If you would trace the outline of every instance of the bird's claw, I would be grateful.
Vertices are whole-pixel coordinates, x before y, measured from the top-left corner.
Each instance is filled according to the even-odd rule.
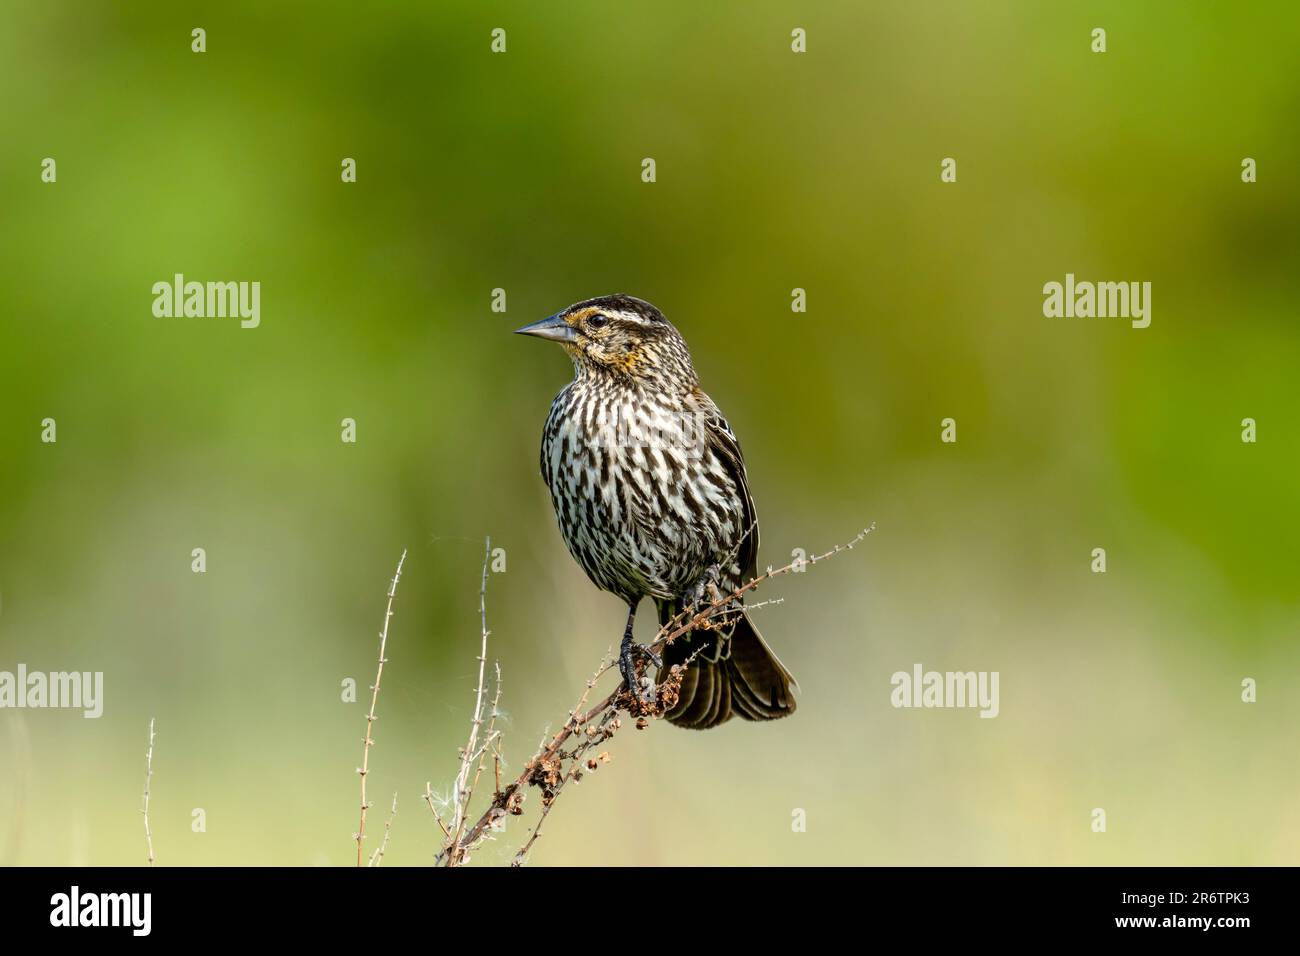
[[[630,643],[621,650],[619,663],[620,671],[626,685],[642,705],[650,705],[657,701],[653,681],[638,674],[636,664],[636,657],[641,656],[658,668],[664,667],[662,658],[648,646],[640,644]]]

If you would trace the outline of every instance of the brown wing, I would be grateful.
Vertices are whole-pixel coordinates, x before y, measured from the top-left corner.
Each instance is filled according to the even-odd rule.
[[[663,649],[664,668],[658,673],[661,682],[672,666],[693,659],[680,684],[678,701],[666,717],[674,725],[703,730],[724,723],[736,714],[747,720],[767,720],[785,716],[795,711],[797,684],[744,613],[728,631],[691,632]],[[734,481],[741,499],[741,539],[732,543],[740,570],[739,581],[723,580],[724,587],[735,587],[756,577],[759,528],[739,442],[723,415],[701,391],[697,407],[703,418],[705,449],[715,456]],[[661,626],[680,610],[679,601],[658,602]]]
[[[738,440],[725,419],[711,400],[704,396],[703,412],[706,448],[714,454],[735,483],[742,500],[741,539],[731,545],[735,548],[742,579],[738,584],[743,584],[756,576],[759,541],[759,530],[754,503],[748,488],[747,476],[742,453]]]

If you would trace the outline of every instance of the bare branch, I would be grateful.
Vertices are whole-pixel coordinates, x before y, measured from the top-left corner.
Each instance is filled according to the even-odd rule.
[[[397,793],[395,792],[392,799],[391,810],[385,825],[383,837],[380,845],[372,854],[368,863],[368,867],[376,867],[380,865],[388,844],[392,825],[397,811]]]
[[[155,735],[155,719],[151,718],[149,728],[149,744],[146,756],[146,774],[144,787],[142,812],[147,845],[147,858],[149,867],[153,867],[155,860],[149,815],[149,811],[151,792],[152,760]]]
[[[390,621],[393,614],[393,603],[407,553],[404,549],[387,593],[387,606],[380,637],[378,661],[375,681],[371,688],[372,694],[369,711],[366,720],[366,731],[363,748],[363,761],[357,771],[360,777],[360,816],[359,827],[354,836],[357,846],[357,867],[363,866],[363,844],[365,837],[366,816],[369,805],[366,793],[369,754],[374,742],[372,730],[373,724],[377,719],[376,708],[384,666],[387,661],[386,650]]]
[[[478,741],[484,718],[486,660],[489,633],[486,616],[486,590],[491,554],[491,542],[489,536],[485,540],[485,548],[479,596],[480,605],[481,645],[478,661],[478,680],[475,695],[475,704],[467,742],[461,753],[461,758],[453,792],[451,835],[438,859],[448,866],[457,866],[462,862],[466,852],[460,841],[467,822],[468,808],[482,770],[482,760],[488,745],[496,739],[493,731],[500,692],[499,667],[496,699],[493,704],[488,744],[479,749]],[[470,775],[475,765],[477,769],[471,782]]]
[[[449,845],[452,839],[451,832],[439,812],[435,803],[437,799],[432,790],[430,782],[426,782],[426,789],[423,796],[430,809],[435,821],[443,833]]]
[[[510,815],[522,815],[524,795],[529,787],[540,788],[543,808],[532,833],[511,861],[513,866],[522,865],[542,832],[543,824],[566,784],[578,781],[610,759],[606,752],[593,759],[587,755],[595,747],[611,738],[622,726],[621,710],[636,718],[637,729],[648,727],[648,719],[661,717],[675,706],[681,682],[692,659],[673,666],[655,690],[654,701],[644,702],[622,685],[589,710],[583,710],[596,681],[613,667],[613,658],[608,653],[587,683],[578,702],[559,731],[541,740],[537,751],[514,781],[503,788],[498,783],[491,804],[470,827],[456,826],[454,839],[445,844],[440,860],[453,867],[467,861],[469,853]],[[712,601],[687,608],[662,625],[650,648],[659,650],[691,631],[725,627],[729,614],[734,616],[736,601],[765,582],[852,549],[876,528],[874,523],[847,542],[815,557],[793,561],[783,567],[767,570],[726,594],[717,594]],[[574,736],[579,738],[571,750],[564,747]],[[480,661],[486,657],[485,645]]]

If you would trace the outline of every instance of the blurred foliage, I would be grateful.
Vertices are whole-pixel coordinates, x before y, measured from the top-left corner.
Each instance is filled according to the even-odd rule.
[[[763,523],[764,562],[831,545],[874,519],[880,528],[861,550],[766,590],[761,625],[804,687],[795,719],[693,735],[662,726],[614,741],[614,761],[564,800],[533,857],[537,863],[1295,863],[1300,602],[1298,133],[1300,12],[1293,3],[656,2],[109,3],[56,0],[0,8],[0,668],[104,670],[107,712],[98,722],[60,711],[0,713],[1,863],[144,862],[139,806],[148,718],[158,717],[152,818],[160,864],[348,863],[365,705],[339,702],[341,680],[370,684],[386,579],[408,548],[371,762],[372,821],[400,793],[388,863],[427,863],[437,833],[417,794],[449,785],[472,699],[482,537],[507,549],[508,570],[490,580],[492,650],[504,667],[509,757],[519,762],[558,720],[622,625],[616,600],[595,592],[563,550],[535,464],[547,404],[569,374],[559,350],[506,333],[582,297],[623,290],[652,300],[684,330],[706,385],[741,434]],[[930,668],[1001,671],[1001,717],[889,707],[889,675],[918,661]],[[1064,277],[1153,282],[1153,324],[1043,318],[1041,287]],[[179,272],[193,279],[261,281],[263,323],[152,317],[150,286]],[[478,858],[497,860],[526,835],[520,826]],[[1089,574],[1090,549],[1108,548],[1109,573]],[[959,444],[939,444],[942,417],[958,419]],[[941,157],[958,158],[958,183],[939,184]],[[1107,808],[1111,832],[1091,834],[1088,812]],[[1241,157],[1258,159],[1259,183],[1240,183]],[[508,29],[508,53],[489,53],[490,29]],[[1239,703],[1244,676],[1259,680],[1259,703]],[[808,314],[790,313],[791,288],[808,289]],[[358,420],[358,444],[339,442],[340,419]],[[1108,53],[1089,52],[1092,27],[1108,29]],[[58,444],[38,442],[44,417],[58,419]],[[808,30],[808,54],[790,53],[792,27]],[[341,158],[357,159],[358,183],[340,183]],[[191,548],[207,549],[208,573],[190,573]],[[508,314],[488,310],[492,288],[507,289]],[[1245,416],[1259,422],[1258,444],[1238,440]],[[58,184],[38,179],[45,156],[57,158]],[[208,833],[189,831],[192,808],[206,809]],[[189,51],[193,27],[207,29],[207,53]],[[639,181],[644,156],[657,159],[657,183]],[[791,833],[793,809],[808,811],[808,833]]]

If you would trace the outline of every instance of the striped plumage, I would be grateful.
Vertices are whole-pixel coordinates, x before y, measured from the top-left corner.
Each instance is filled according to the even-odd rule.
[[[621,660],[624,677],[633,683],[631,626],[638,603],[647,596],[656,602],[662,624],[712,581],[726,594],[756,574],[758,530],[739,443],[718,408],[700,388],[683,338],[653,305],[630,296],[614,295],[585,301],[518,331],[560,341],[574,361],[575,378],[554,400],[542,434],[541,471],[551,494],[561,532],[570,552],[597,586],[622,598],[630,607]],[[794,680],[739,608],[732,624],[722,629],[695,632],[670,644],[662,660],[665,669],[694,656],[668,720],[679,725],[700,728],[716,726],[735,714],[751,720],[774,719],[794,711]]]

